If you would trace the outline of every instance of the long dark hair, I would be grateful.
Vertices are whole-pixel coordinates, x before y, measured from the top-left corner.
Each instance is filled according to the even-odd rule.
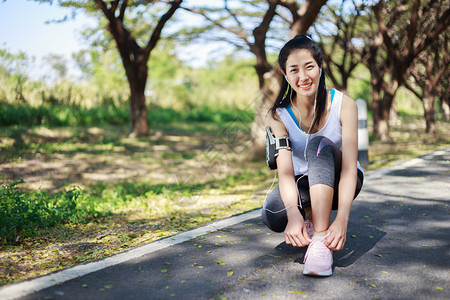
[[[286,63],[287,59],[292,52],[298,50],[307,50],[311,53],[317,64],[321,67],[323,62],[323,57],[322,52],[318,44],[313,41],[312,39],[305,35],[298,35],[286,43],[280,51],[278,58],[278,64],[282,71],[286,74]],[[279,93],[270,111],[272,114],[273,118],[277,119],[276,109],[287,107],[290,103],[289,98],[292,92],[292,98],[296,95],[295,91],[285,79],[282,79],[281,85]],[[326,106],[326,101],[327,95],[325,81],[325,73],[323,70],[320,79],[317,93],[316,116],[311,127],[312,128],[319,123]]]

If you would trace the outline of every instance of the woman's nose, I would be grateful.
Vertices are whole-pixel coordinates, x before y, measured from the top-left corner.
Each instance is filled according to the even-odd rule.
[[[303,82],[307,80],[308,80],[308,76],[306,72],[302,70],[300,71],[299,71],[298,75],[299,81]]]

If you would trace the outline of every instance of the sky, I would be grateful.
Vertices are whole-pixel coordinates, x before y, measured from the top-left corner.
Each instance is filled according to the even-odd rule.
[[[78,14],[75,20],[71,20],[61,23],[52,23],[46,24],[47,21],[61,19],[67,15],[71,16],[71,9],[63,8],[45,3],[39,3],[34,1],[20,0],[0,0],[0,48],[5,49],[11,53],[17,53],[21,51],[36,58],[36,69],[32,71],[35,75],[40,72],[42,64],[42,58],[49,54],[56,54],[63,55],[69,61],[71,61],[71,54],[83,48],[87,47],[77,32],[88,25],[92,21],[82,14]]]
[[[54,54],[63,55],[69,63],[70,75],[78,75],[71,54],[89,46],[83,40],[79,33],[82,29],[95,22],[80,12],[74,20],[70,19],[61,23],[47,23],[48,21],[63,19],[66,15],[70,16],[73,11],[69,8],[62,8],[54,4],[40,3],[31,0],[0,0],[0,49],[6,49],[8,52],[16,54],[20,51],[24,51],[27,55],[35,57],[34,69],[30,69],[31,77],[36,78],[42,77],[43,73],[48,72],[42,59],[49,54]],[[206,61],[201,61],[201,57],[208,57],[208,51],[211,51],[212,47],[205,47],[205,45],[201,45],[195,48],[186,49],[185,53],[196,53],[195,58],[189,57],[183,60],[197,63],[196,67],[206,65]]]

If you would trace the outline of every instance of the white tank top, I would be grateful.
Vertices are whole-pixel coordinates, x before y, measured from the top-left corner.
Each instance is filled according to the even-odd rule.
[[[306,134],[299,125],[290,107],[282,108],[277,108],[277,112],[285,126],[292,145],[292,158],[295,176],[307,173],[307,165],[304,154],[307,142],[316,136],[325,136],[335,143],[342,152],[342,126],[340,120],[340,115],[343,93],[332,88],[331,93],[331,110],[326,123],[322,129],[313,134]],[[362,170],[360,167],[359,162],[357,162],[357,167]]]

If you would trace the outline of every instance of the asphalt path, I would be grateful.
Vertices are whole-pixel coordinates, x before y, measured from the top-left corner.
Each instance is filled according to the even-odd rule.
[[[382,169],[366,172],[363,190],[353,204],[345,249],[334,253],[334,274],[330,277],[321,278],[302,276],[305,248],[295,248],[285,243],[283,234],[273,233],[261,223],[260,209],[195,230],[161,240],[110,259],[81,266],[76,270],[86,269],[70,276],[70,269],[49,276],[0,288],[0,299],[232,299],[450,299],[450,240],[449,236],[450,172],[450,148]]]

